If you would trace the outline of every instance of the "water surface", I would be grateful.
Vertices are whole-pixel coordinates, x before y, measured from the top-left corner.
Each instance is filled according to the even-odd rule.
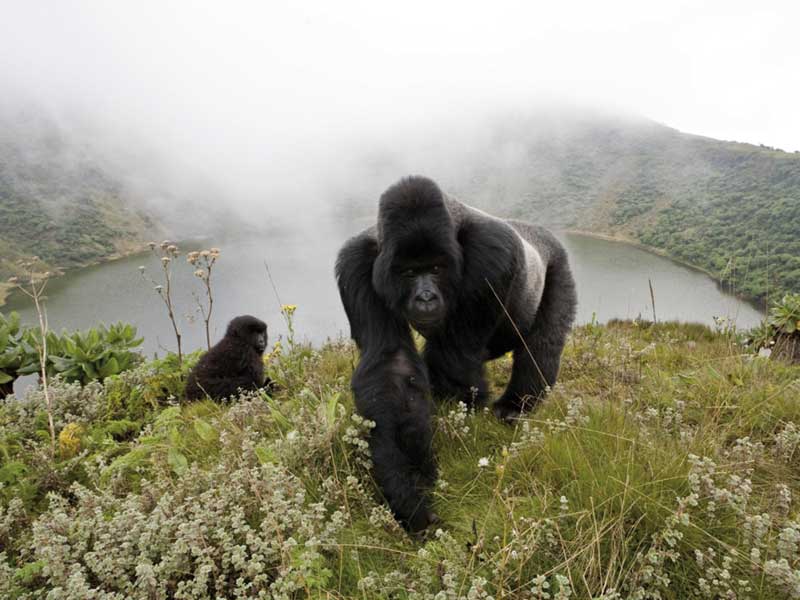
[[[333,269],[336,252],[344,240],[359,228],[352,223],[292,232],[293,236],[276,234],[240,240],[214,241],[223,251],[213,275],[215,303],[212,325],[212,343],[220,338],[229,319],[239,314],[253,314],[269,322],[270,343],[288,332],[280,314],[280,303],[297,304],[296,321],[297,338],[318,344],[349,332],[334,280]],[[648,279],[653,283],[657,318],[714,324],[714,317],[728,317],[742,329],[756,325],[763,316],[751,305],[723,292],[707,275],[632,246],[574,234],[560,235],[569,252],[579,295],[578,323],[596,318],[600,323],[612,318],[653,318]],[[138,266],[145,265],[147,275],[159,279],[160,266],[156,256],[146,253],[67,274],[49,283],[47,306],[51,328],[86,328],[101,322],[110,323],[120,320],[134,323],[145,338],[143,349],[149,355],[175,349],[175,340],[164,307],[150,282],[140,276]],[[193,269],[182,257],[175,263],[173,284],[185,351],[205,347],[205,334],[191,294],[204,294],[200,282],[192,275]],[[13,296],[3,310],[19,310],[26,321],[33,322],[34,314],[26,299]],[[264,263],[268,263],[275,289],[268,279]],[[180,248],[185,252],[198,246]]]

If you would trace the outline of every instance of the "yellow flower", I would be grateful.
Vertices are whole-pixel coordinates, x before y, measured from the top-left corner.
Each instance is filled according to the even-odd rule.
[[[77,423],[68,423],[62,430],[58,436],[59,448],[60,453],[63,457],[67,458],[75,456],[80,450],[81,442],[80,437],[84,431],[83,426]]]
[[[276,341],[274,345],[272,351],[264,355],[263,360],[265,364],[269,362],[273,357],[277,357],[281,355],[282,347],[280,341]]]
[[[284,304],[281,308],[282,312],[289,316],[293,315],[297,308],[297,305],[291,304]]]

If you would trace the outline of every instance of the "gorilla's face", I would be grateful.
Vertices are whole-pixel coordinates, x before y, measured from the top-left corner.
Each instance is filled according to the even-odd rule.
[[[400,260],[395,263],[395,271],[401,282],[400,286],[403,291],[403,309],[404,315],[412,327],[424,335],[435,330],[444,320],[447,310],[447,304],[444,290],[448,265],[445,257],[433,257],[414,260]]]
[[[241,339],[247,344],[260,353],[264,352],[267,346],[267,324],[253,316],[245,315],[234,319],[229,323],[227,335],[232,335]]]
[[[381,198],[376,232],[379,250],[372,267],[372,286],[393,314],[402,316],[410,325],[424,336],[442,326],[447,313],[458,294],[463,264],[462,249],[456,235],[456,229],[441,192],[433,182],[427,181],[423,186],[411,180],[405,180],[386,192]]]
[[[252,345],[259,354],[263,354],[267,346],[267,337],[266,326],[262,329],[255,329],[255,328],[251,331],[251,335]]]

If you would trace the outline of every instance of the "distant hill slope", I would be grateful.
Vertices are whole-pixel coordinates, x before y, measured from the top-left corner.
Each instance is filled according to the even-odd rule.
[[[587,121],[571,120],[544,124],[540,121],[505,122],[496,131],[486,160],[474,167],[470,183],[461,186],[465,198],[477,196],[487,208],[556,226],[608,234],[641,243],[702,268],[743,295],[758,299],[800,289],[800,153],[789,153],[766,147],[718,140],[687,134],[652,122],[608,119]]]
[[[147,216],[131,208],[124,198],[122,187],[88,150],[72,143],[56,124],[39,115],[17,114],[13,117],[0,114],[0,283],[18,272],[18,259],[37,255],[54,271],[85,266],[138,248],[159,229]]]

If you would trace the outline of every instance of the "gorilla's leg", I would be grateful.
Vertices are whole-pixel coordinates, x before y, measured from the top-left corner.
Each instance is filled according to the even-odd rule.
[[[577,300],[574,283],[564,250],[560,250],[552,257],[547,270],[544,292],[531,330],[524,335],[524,344],[520,341],[513,354],[512,376],[505,392],[493,407],[494,414],[501,419],[513,418],[536,405],[547,389],[555,384],[559,370],[562,352],[575,315]]]
[[[469,406],[481,407],[486,403],[488,396],[488,388],[484,375],[484,362],[485,358],[482,352],[466,352],[453,341],[442,337],[431,337],[426,343],[424,354],[424,359],[428,369],[428,373],[433,395],[439,398],[448,398],[452,397],[464,402]]]

